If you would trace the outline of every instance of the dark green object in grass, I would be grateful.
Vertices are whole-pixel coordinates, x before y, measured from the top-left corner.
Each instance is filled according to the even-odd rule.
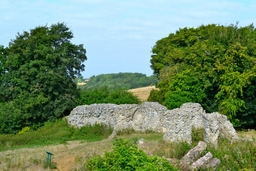
[[[46,163],[51,163],[52,158],[53,154],[51,152],[47,151],[46,150],[47,155],[46,159]]]

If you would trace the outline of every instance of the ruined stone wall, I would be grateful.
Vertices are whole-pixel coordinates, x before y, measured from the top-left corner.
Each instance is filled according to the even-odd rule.
[[[102,123],[113,127],[115,131],[126,129],[133,129],[140,132],[151,131],[161,132],[164,133],[163,139],[170,142],[179,141],[186,141],[191,143],[192,139],[191,135],[193,127],[198,128],[205,128],[205,142],[217,145],[218,137],[225,137],[231,140],[238,139],[236,132],[232,125],[228,120],[227,117],[216,112],[214,113],[206,113],[199,103],[185,103],[179,108],[170,110],[156,102],[145,102],[140,105],[134,104],[124,104],[120,105],[110,104],[96,104],[79,106],[73,109],[68,117],[69,124],[76,127],[81,127],[87,125],[92,125],[96,123]]]

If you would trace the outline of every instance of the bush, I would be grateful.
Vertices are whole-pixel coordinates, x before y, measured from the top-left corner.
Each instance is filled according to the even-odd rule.
[[[110,92],[109,96],[106,99],[106,103],[121,104],[138,104],[140,102],[139,99],[130,92],[123,90],[115,90],[111,92]]]
[[[89,170],[99,170],[103,171],[120,170],[132,171],[137,170],[144,171],[142,170],[153,171],[165,171],[178,170],[171,166],[170,163],[166,159],[154,156],[147,156],[146,153],[141,150],[138,149],[137,146],[124,139],[117,139],[114,143],[114,148],[112,152],[106,152],[104,156],[105,157],[98,156],[94,157],[87,162],[86,165],[86,169]]]
[[[152,102],[160,102],[158,103],[163,104],[164,100],[164,96],[165,96],[163,91],[157,90],[153,90],[155,89],[151,90],[150,94],[147,100],[147,101]]]
[[[105,87],[106,88],[102,88],[91,90],[81,90],[80,95],[79,101],[79,105],[83,105],[87,104],[88,105],[96,103],[103,103],[122,104],[136,104],[140,103],[139,99],[130,92],[120,89],[115,90],[111,90]]]

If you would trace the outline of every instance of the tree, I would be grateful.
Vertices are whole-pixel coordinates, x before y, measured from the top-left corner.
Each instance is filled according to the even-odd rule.
[[[0,97],[6,103],[11,103],[14,109],[21,109],[21,111],[18,115],[17,118],[23,122],[22,126],[37,124],[49,120],[53,120],[65,116],[74,108],[79,92],[76,87],[77,86],[74,80],[81,75],[80,72],[85,70],[83,62],[87,59],[85,50],[82,45],[76,45],[71,43],[71,39],[73,38],[73,34],[67,26],[63,23],[58,23],[50,26],[40,26],[30,30],[29,32],[25,31],[21,34],[19,32],[15,39],[10,42],[8,47],[4,49],[4,56],[5,60],[0,60],[6,72],[2,75],[0,90]]]
[[[108,87],[102,87],[104,88],[99,88],[91,90],[86,90],[88,89],[81,90],[80,95],[79,101],[79,105],[88,105],[96,103],[104,103],[123,104],[136,104],[140,103],[140,100],[130,92],[129,92],[126,90],[119,89],[113,90],[106,88]]]
[[[206,95],[204,91],[203,86],[199,80],[198,81],[198,76],[192,74],[195,74],[189,70],[184,70],[184,71],[177,74],[175,76],[170,84],[169,90],[165,95],[165,105],[169,108],[171,109],[180,107],[183,103],[188,102],[197,102],[202,103],[203,99],[207,96]]]
[[[2,83],[3,77],[3,75],[5,72],[3,61],[5,61],[5,50],[4,46],[0,46],[0,83]],[[4,99],[0,98],[0,103],[4,101]]]
[[[158,40],[152,50],[151,63],[151,67],[158,76],[159,82],[157,86],[165,97],[161,104],[165,104],[169,108],[179,107],[180,104],[186,102],[196,102],[201,103],[204,108],[209,112],[218,111],[223,114],[227,115],[234,125],[240,127],[256,127],[256,110],[255,99],[256,93],[255,89],[256,77],[256,50],[256,31],[253,25],[242,27],[238,27],[238,24],[226,26],[212,24],[210,25],[203,25],[197,28],[183,28],[165,38]]]
[[[112,74],[103,74],[96,76],[92,76],[89,80],[87,84],[82,87],[82,89],[92,89],[106,87],[113,90],[118,89],[126,89],[126,90],[135,88],[148,86],[153,85],[155,85],[158,81],[156,77],[156,75],[149,76],[149,77],[144,74],[140,73],[114,73]]]

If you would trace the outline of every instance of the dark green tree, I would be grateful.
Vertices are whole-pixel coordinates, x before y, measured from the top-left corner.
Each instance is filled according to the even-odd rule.
[[[197,28],[183,28],[158,41],[152,50],[151,67],[158,76],[159,82],[157,86],[160,90],[160,94],[164,95],[164,100],[160,100],[170,109],[176,107],[185,102],[196,102],[201,103],[204,108],[209,112],[218,111],[223,114],[227,115],[235,126],[250,127],[256,127],[256,110],[255,99],[256,93],[255,89],[256,73],[256,69],[255,65],[256,61],[256,31],[253,25],[238,28],[238,24],[226,26],[212,24],[210,25],[203,25]]]
[[[63,23],[59,23],[49,26],[40,26],[17,35],[15,39],[10,42],[8,47],[4,49],[4,53],[0,53],[4,57],[5,61],[1,59],[0,66],[3,65],[5,71],[2,75],[0,90],[0,99],[9,105],[3,105],[8,107],[9,112],[13,112],[19,108],[19,112],[15,113],[10,113],[23,123],[19,127],[41,123],[48,120],[53,120],[65,116],[75,107],[77,98],[79,94],[75,80],[80,74],[80,72],[84,70],[84,66],[83,62],[87,59],[85,50],[82,45],[76,45],[71,43],[71,39],[73,38],[73,34],[69,28]]]

